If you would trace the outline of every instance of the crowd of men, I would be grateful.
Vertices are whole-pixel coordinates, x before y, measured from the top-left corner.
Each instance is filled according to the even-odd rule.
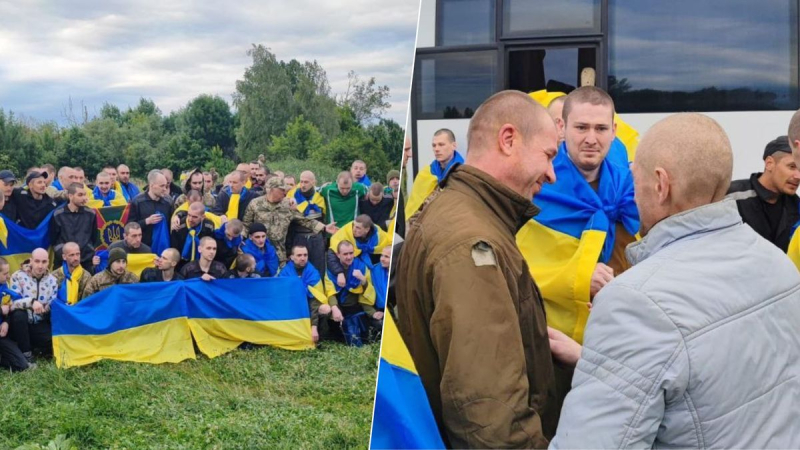
[[[450,447],[507,448],[643,448],[658,447],[799,448],[800,382],[800,273],[788,254],[800,252],[798,237],[800,166],[800,110],[792,119],[786,136],[766,138],[763,169],[744,180],[732,181],[733,152],[726,133],[713,119],[701,114],[676,114],[657,122],[641,139],[632,162],[619,144],[613,99],[599,88],[583,86],[543,106],[521,91],[502,91],[484,102],[470,120],[466,158],[457,153],[454,133],[444,128],[433,135],[434,162],[421,170],[413,187],[406,213],[409,220],[402,250],[396,254],[395,299],[390,295],[390,312],[396,308],[398,328],[417,368],[444,443]],[[522,245],[527,236],[535,236],[534,246]],[[434,183],[416,182],[432,174]],[[532,235],[521,235],[533,223]],[[563,258],[565,270],[554,262]]]
[[[177,185],[169,168],[149,171],[143,189],[133,183],[128,165],[107,166],[89,183],[82,167],[31,167],[19,181],[11,170],[0,170],[0,219],[33,230],[47,225],[51,248],[37,248],[18,270],[11,274],[9,261],[0,257],[0,284],[2,307],[0,318],[0,365],[16,371],[34,367],[35,355],[52,355],[50,304],[60,299],[71,305],[115,285],[145,282],[167,282],[197,278],[210,282],[222,278],[299,277],[307,288],[306,298],[312,318],[312,339],[338,339],[352,344],[377,339],[381,327],[391,241],[389,237],[399,185],[399,171],[390,171],[386,185],[369,179],[365,162],[355,160],[350,171],[339,172],[335,182],[318,188],[314,172],[304,170],[297,179],[278,171],[272,172],[262,161],[240,164],[222,179],[213,171],[192,170],[184,174],[182,186]],[[128,213],[122,238],[101,251],[96,208],[126,205]],[[129,255],[152,255],[153,262],[138,275],[128,268]]]

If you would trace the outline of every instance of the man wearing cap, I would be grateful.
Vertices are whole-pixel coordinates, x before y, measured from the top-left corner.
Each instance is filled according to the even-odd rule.
[[[199,243],[202,238],[208,236],[214,237],[215,228],[213,222],[205,217],[205,205],[201,202],[196,202],[191,204],[186,212],[182,211],[177,214],[179,221],[179,225],[177,229],[172,230],[170,240],[170,247],[178,250],[181,255],[181,262],[178,269],[182,268],[183,264],[196,260],[199,256]]]
[[[94,244],[99,238],[95,212],[86,206],[88,199],[83,184],[73,183],[65,187],[69,203],[58,207],[53,214],[50,224],[50,242],[54,247],[54,266],[59,267],[62,262],[61,255],[63,246],[69,242],[76,243],[81,251],[80,262],[86,270],[92,270],[92,259],[95,249]]]
[[[791,150],[787,136],[780,136],[767,144],[763,154],[764,172],[754,173],[747,179],[733,181],[727,195],[736,200],[737,206],[743,221],[751,227],[760,235],[786,252],[790,242],[795,224],[800,220],[799,200],[796,194],[800,180],[800,170],[791,155]]]
[[[249,238],[245,240],[241,248],[242,253],[251,255],[255,261],[255,272],[263,277],[275,277],[278,273],[280,262],[274,247],[270,243],[267,237],[267,230],[264,224],[256,222],[250,225],[248,232]]]
[[[127,254],[122,248],[114,248],[109,251],[109,256],[108,265],[105,270],[93,276],[84,290],[84,298],[88,297],[96,293],[118,284],[131,284],[139,282],[138,276],[127,270]]]
[[[5,201],[3,208],[0,211],[6,218],[16,223],[18,219],[18,216],[15,203],[11,200],[16,182],[16,178],[12,171],[8,170],[2,170],[0,173],[0,189],[4,195]]]
[[[57,205],[56,201],[46,194],[48,172],[35,170],[27,175],[26,180],[27,190],[22,188],[15,188],[11,198],[15,205],[18,216],[18,223],[22,226],[29,229],[35,229]]]
[[[395,197],[400,187],[400,171],[394,169],[387,172],[387,185],[384,191],[388,195]]]
[[[335,224],[325,225],[319,221],[307,218],[294,207],[290,203],[286,196],[286,187],[281,177],[275,177],[267,181],[265,195],[254,200],[248,205],[243,221],[246,228],[257,222],[265,225],[268,238],[274,247],[282,264],[287,260],[285,246],[287,235],[291,224],[295,223],[310,230],[315,234],[325,230],[332,234],[337,230]]]

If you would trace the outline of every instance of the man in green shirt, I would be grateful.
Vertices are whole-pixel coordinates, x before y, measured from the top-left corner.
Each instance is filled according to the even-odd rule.
[[[340,228],[353,221],[355,217],[359,215],[358,201],[366,195],[367,191],[366,187],[360,183],[354,181],[351,173],[347,171],[343,171],[338,175],[336,184],[331,184],[322,188],[320,193],[326,202],[325,223],[335,223]]]

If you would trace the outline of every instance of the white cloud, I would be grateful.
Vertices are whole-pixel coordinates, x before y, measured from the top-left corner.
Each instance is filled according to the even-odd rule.
[[[235,85],[251,62],[246,53],[252,44],[262,44],[271,49],[279,59],[316,60],[326,69],[333,91],[337,93],[346,89],[348,71],[354,70],[363,78],[375,76],[378,83],[388,85],[391,90],[389,117],[404,125],[408,98],[419,1],[415,0],[258,1],[246,0],[223,5],[219,2],[146,0],[134,2],[111,0],[104,2],[80,0],[67,2],[3,2],[0,6],[0,108],[16,111],[38,119],[63,121],[62,112],[70,97],[75,104],[85,103],[90,112],[98,110],[104,101],[123,107],[134,104],[139,96],[152,98],[164,113],[180,108],[197,95],[205,93],[219,95],[230,101]]]

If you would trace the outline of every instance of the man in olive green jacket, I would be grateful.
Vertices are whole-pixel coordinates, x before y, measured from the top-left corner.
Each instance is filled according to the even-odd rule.
[[[505,91],[492,96],[476,111],[469,128],[469,150],[465,164],[456,167],[445,180],[441,192],[425,207],[407,233],[407,239],[400,255],[396,278],[398,326],[418,370],[445,443],[456,448],[546,447],[556,428],[558,417],[553,366],[542,299],[515,241],[516,230],[538,212],[530,200],[545,182],[555,182],[552,161],[557,151],[557,131],[546,110],[520,91]]]

